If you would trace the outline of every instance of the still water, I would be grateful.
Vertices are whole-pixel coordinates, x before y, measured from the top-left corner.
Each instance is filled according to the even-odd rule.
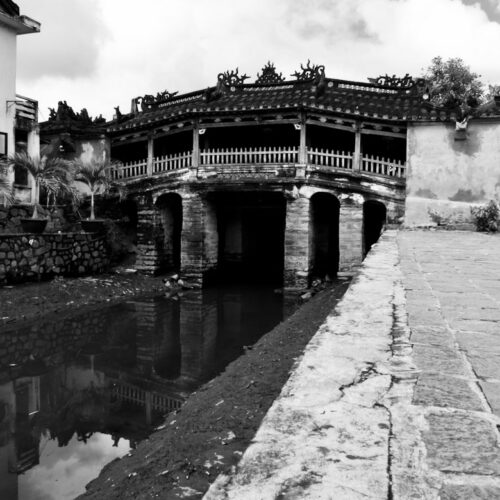
[[[276,293],[269,287],[240,285],[190,292],[175,298],[157,297],[131,301],[105,308],[81,311],[54,319],[8,330],[0,335],[0,500],[58,500],[71,499],[85,491],[85,485],[98,474],[105,464],[126,454],[160,424],[167,413],[179,407],[191,392],[223,370],[226,365],[244,352],[244,346],[251,345],[283,319],[293,307],[286,306],[282,295]]]

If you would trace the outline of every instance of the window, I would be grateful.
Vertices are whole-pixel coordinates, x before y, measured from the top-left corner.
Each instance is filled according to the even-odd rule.
[[[0,156],[9,154],[8,153],[8,134],[3,132],[0,132]]]

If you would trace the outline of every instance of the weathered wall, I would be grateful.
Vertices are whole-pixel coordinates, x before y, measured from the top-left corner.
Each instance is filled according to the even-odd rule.
[[[56,275],[81,275],[102,272],[108,267],[109,259],[104,236],[98,236],[88,233],[70,233],[54,234],[46,233],[41,235],[0,235],[0,282],[23,282],[47,278]]]
[[[484,122],[473,120],[469,122],[465,141],[455,141],[455,128],[453,124],[414,124],[408,128],[408,154],[407,191],[405,224],[409,226],[431,224],[428,210],[434,210],[450,218],[451,222],[466,222],[470,220],[470,206],[500,197],[500,122]]]
[[[82,161],[89,162],[92,160],[104,160],[110,158],[110,140],[104,136],[97,138],[72,138],[69,133],[55,136],[45,136],[44,139],[50,141],[42,147],[42,155],[53,156],[59,156],[69,160],[76,159],[81,159]],[[65,144],[65,141],[69,141],[76,151],[64,153],[60,153],[60,146]]]

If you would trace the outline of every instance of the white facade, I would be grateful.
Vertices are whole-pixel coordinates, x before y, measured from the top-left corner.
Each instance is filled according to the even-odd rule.
[[[16,70],[17,48],[17,35],[40,32],[40,23],[25,16],[9,14],[2,9],[2,2],[0,2],[0,59],[1,63],[0,82],[0,154],[13,154],[16,150],[16,128],[23,129],[26,136],[26,149],[32,155],[39,155],[39,140],[37,118],[37,102],[16,95]],[[10,172],[12,183],[14,179],[14,173]]]

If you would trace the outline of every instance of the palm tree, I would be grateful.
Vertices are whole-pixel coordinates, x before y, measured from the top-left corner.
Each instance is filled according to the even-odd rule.
[[[4,206],[13,201],[13,193],[12,186],[7,176],[8,174],[8,164],[4,162],[0,162],[0,198],[2,198]]]
[[[34,209],[32,217],[34,219],[38,218],[38,207],[40,192],[40,187],[44,187],[50,194],[56,191],[64,190],[71,191],[72,175],[68,163],[60,158],[43,156],[41,157],[31,156],[24,152],[19,152],[9,157],[8,164],[15,168],[24,168],[31,174],[34,180]]]
[[[112,179],[112,170],[120,165],[119,161],[105,159],[86,161],[80,159],[74,161],[73,166],[75,170],[75,175],[74,179],[83,183],[87,186],[90,192],[91,204],[91,209],[90,220],[95,220],[95,195],[109,194],[113,189],[121,198],[124,193],[124,189]]]

